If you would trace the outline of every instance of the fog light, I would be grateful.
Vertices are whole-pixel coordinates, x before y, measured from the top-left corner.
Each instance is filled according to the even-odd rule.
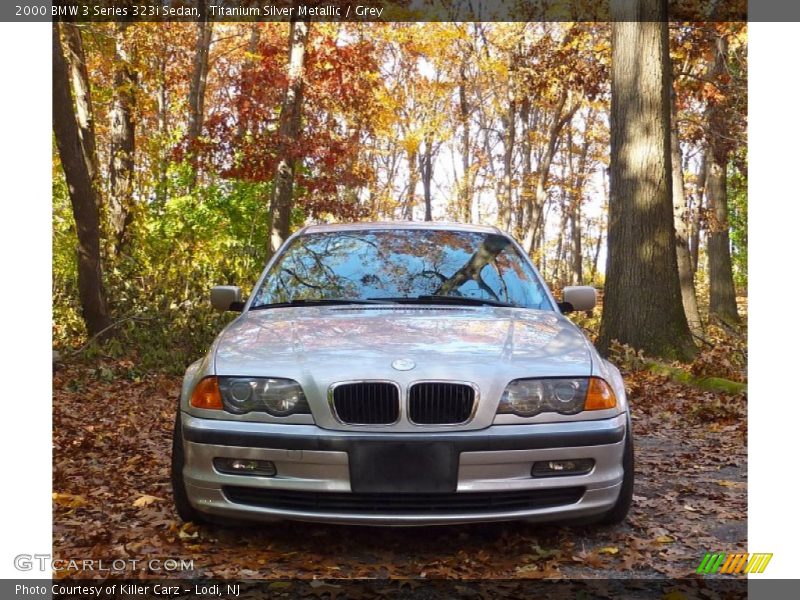
[[[581,475],[589,473],[594,467],[594,459],[570,459],[566,460],[561,460],[543,461],[534,463],[530,474],[534,477],[564,476],[573,475]]]
[[[219,458],[214,458],[214,466],[217,471],[227,474],[246,475],[269,477],[276,475],[276,468],[274,463],[270,461],[247,459]]]

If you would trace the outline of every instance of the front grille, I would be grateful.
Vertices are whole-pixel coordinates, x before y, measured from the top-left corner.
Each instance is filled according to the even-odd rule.
[[[374,425],[395,423],[399,417],[399,392],[396,385],[386,382],[358,382],[341,384],[333,388],[332,395],[333,405],[336,415],[340,421],[347,424]]]
[[[317,513],[328,513],[420,514],[492,513],[520,511],[573,504],[580,500],[586,489],[582,487],[571,487],[512,491],[414,494],[354,493],[275,490],[234,486],[223,486],[223,492],[231,502],[258,507]]]
[[[409,392],[409,418],[413,423],[426,425],[441,424],[455,424],[462,423],[468,420],[472,413],[475,400],[475,391],[471,385],[443,382],[424,382],[413,385]]]

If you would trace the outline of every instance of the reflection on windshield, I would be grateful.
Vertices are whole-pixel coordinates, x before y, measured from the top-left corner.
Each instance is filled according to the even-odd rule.
[[[348,231],[313,233],[298,237],[274,264],[254,298],[253,307],[299,300],[401,298],[436,295],[507,303],[522,307],[549,310],[554,310],[539,279],[508,238],[497,234],[461,231],[399,229],[393,230]]]

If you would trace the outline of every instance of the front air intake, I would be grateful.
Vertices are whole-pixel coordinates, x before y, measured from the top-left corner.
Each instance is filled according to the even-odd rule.
[[[416,424],[425,425],[435,425],[458,424],[468,421],[472,415],[475,402],[475,389],[470,385],[461,383],[439,382],[422,382],[413,385],[410,389],[408,402],[409,420]]]
[[[331,394],[332,405],[336,418],[343,423],[355,425],[385,425],[397,422],[399,418],[399,390],[395,384],[387,382],[356,382],[335,385],[332,389]]]

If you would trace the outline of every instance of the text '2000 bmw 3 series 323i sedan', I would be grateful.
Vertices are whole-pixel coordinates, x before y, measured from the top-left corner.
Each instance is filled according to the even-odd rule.
[[[618,523],[626,517],[633,491],[633,443],[624,385],[618,369],[602,358],[580,330],[561,313],[593,308],[596,292],[590,287],[567,287],[559,304],[517,242],[495,228],[461,225],[390,223],[310,226],[290,237],[269,263],[245,303],[237,286],[218,286],[210,292],[215,308],[242,312],[218,336],[206,356],[186,369],[174,432],[172,478],[176,508],[184,520],[214,519],[292,520],[385,525],[420,525],[510,520],[539,521],[573,519]]]

